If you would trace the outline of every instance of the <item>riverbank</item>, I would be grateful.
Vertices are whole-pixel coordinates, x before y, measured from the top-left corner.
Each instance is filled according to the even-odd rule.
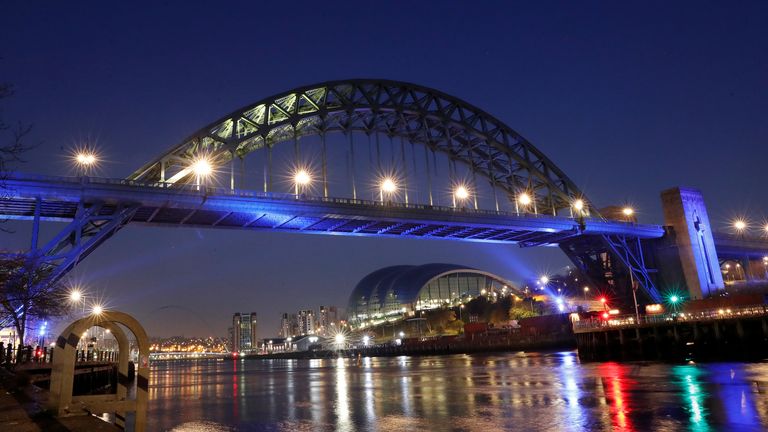
[[[96,417],[88,415],[84,415],[56,418],[45,410],[48,392],[28,383],[23,375],[17,375],[4,370],[0,370],[0,431],[27,432],[67,432],[103,432],[119,431],[119,428]]]
[[[576,340],[571,336],[543,338],[533,341],[507,341],[500,342],[492,339],[472,340],[452,340],[448,341],[434,340],[422,342],[407,342],[400,345],[379,345],[366,348],[336,350],[297,351],[263,354],[251,354],[243,356],[243,358],[256,359],[316,359],[341,357],[372,357],[413,356],[442,355],[480,353],[532,351],[572,350],[576,348]]]

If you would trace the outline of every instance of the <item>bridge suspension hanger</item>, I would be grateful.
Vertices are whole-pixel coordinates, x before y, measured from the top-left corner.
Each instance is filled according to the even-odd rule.
[[[407,171],[404,141],[402,137],[400,137],[400,147],[402,164],[403,178],[404,194],[405,204],[408,205],[409,201],[408,192]]]
[[[351,175],[352,189],[353,199],[357,200],[356,186],[355,177],[355,163],[354,146],[353,135],[350,127],[348,130],[349,140],[349,147],[350,163]]]

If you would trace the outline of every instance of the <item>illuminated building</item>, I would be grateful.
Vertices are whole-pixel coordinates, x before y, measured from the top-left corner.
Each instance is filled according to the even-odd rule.
[[[314,313],[311,309],[299,311],[297,315],[298,331],[298,336],[305,335],[310,335],[315,333],[315,317]]]
[[[252,351],[257,349],[257,316],[255,312],[242,314],[237,312],[233,316],[233,322],[231,339],[232,343],[232,352]]]
[[[350,296],[347,309],[348,320],[353,327],[357,328],[375,325],[412,315],[417,311],[457,305],[468,301],[475,297],[482,295],[494,296],[505,291],[518,292],[509,281],[490,273],[459,265],[434,263],[416,266],[410,265],[393,266],[377,270],[364,277],[357,285]]]

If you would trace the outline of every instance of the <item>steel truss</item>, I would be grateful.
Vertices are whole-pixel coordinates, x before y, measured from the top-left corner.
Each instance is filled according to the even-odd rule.
[[[270,149],[278,143],[313,135],[324,135],[329,132],[383,134],[426,146],[429,150],[446,154],[452,161],[466,164],[476,175],[486,178],[492,185],[505,191],[511,199],[523,192],[530,195],[539,213],[557,214],[559,210],[570,209],[575,198],[588,201],[574,183],[538,149],[507,125],[478,108],[450,95],[429,88],[407,83],[382,80],[348,80],[323,83],[299,88],[267,98],[236,111],[203,128],[181,143],[133,173],[128,179],[148,182],[189,183],[194,181],[190,166],[193,160],[201,155],[214,159],[220,167],[259,149]]]
[[[560,247],[585,276],[590,279],[592,283],[605,289],[621,290],[618,284],[621,273],[627,272],[631,273],[630,281],[634,281],[649,300],[659,303],[662,299],[652,274],[654,270],[648,268],[646,264],[641,240],[635,236],[627,235],[605,235],[584,237],[561,243]],[[631,285],[629,289],[635,289]]]
[[[129,206],[122,205],[118,206],[108,205],[99,202],[91,203],[80,202],[78,206],[75,218],[61,231],[57,235],[41,248],[37,248],[37,237],[39,229],[39,209],[36,209],[36,216],[34,222],[32,248],[27,255],[29,259],[36,260],[44,271],[50,270],[50,274],[41,283],[50,284],[56,282],[107,239],[125,225],[134,215],[139,206],[135,205]]]

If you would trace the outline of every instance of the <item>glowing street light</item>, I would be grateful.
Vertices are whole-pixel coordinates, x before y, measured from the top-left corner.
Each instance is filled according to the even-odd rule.
[[[79,289],[75,289],[70,292],[69,297],[70,301],[77,303],[82,299],[82,294],[80,290]]]
[[[738,233],[742,233],[747,227],[748,226],[746,221],[742,219],[738,219],[733,222],[733,227]]]
[[[550,278],[549,280],[548,276],[544,275],[545,276],[541,276],[540,281],[540,282],[545,285],[549,282]]]
[[[338,345],[342,345],[345,341],[345,336],[341,333],[337,333],[334,338],[334,342]]]
[[[296,172],[294,176],[295,194],[298,195],[301,187],[303,193],[303,188],[310,184],[312,179],[309,173],[305,169],[301,169]]]
[[[455,188],[453,196],[453,204],[455,208],[456,206],[456,200],[462,201],[462,202],[468,198],[469,198],[470,194],[468,190],[465,186],[461,185],[460,185]]]
[[[193,161],[189,168],[191,169],[194,174],[196,178],[196,182],[198,189],[201,184],[201,182],[211,175],[213,174],[213,166],[211,162],[208,158],[204,156],[200,156]]]
[[[517,200],[521,205],[526,206],[530,205],[532,202],[531,196],[527,193],[523,193],[519,195]]]
[[[98,165],[99,159],[96,153],[92,150],[85,149],[76,151],[72,157],[75,164],[79,171],[81,175],[86,175]]]
[[[394,193],[397,189],[397,185],[395,181],[391,178],[385,178],[382,182],[381,186],[381,190],[384,192],[389,193]]]
[[[104,311],[104,309],[101,305],[97,304],[93,306],[92,310],[92,314],[96,316],[97,316],[101,315]]]
[[[576,199],[572,204],[574,209],[575,209],[580,215],[585,207],[585,204],[583,200],[581,199]]]
[[[370,336],[366,335],[364,335],[362,340],[364,345],[365,346],[367,347],[369,345],[370,341]]]
[[[634,209],[630,207],[625,207],[622,209],[622,213],[626,216],[629,217],[633,215],[634,213]]]

